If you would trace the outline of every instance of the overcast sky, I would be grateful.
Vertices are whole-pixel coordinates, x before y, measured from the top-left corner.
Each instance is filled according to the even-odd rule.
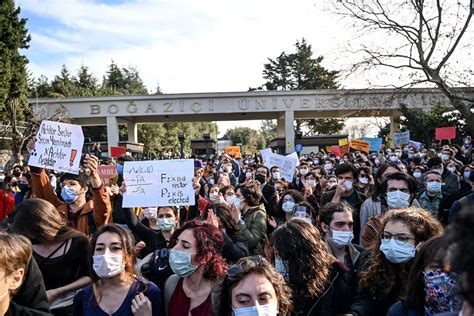
[[[304,37],[312,46],[316,56],[321,55],[325,57],[323,65],[330,70],[339,70],[347,60],[341,54],[348,42],[354,35],[349,25],[323,9],[322,2],[331,0],[299,0],[295,1],[271,0],[222,0],[218,1],[202,0],[170,0],[164,1],[148,0],[123,1],[119,0],[17,0],[22,10],[22,16],[28,18],[27,26],[32,37],[30,48],[26,53],[30,61],[29,67],[34,76],[46,75],[50,79],[57,75],[64,63],[74,74],[83,63],[100,79],[112,60],[120,66],[133,66],[137,68],[147,87],[151,92],[159,84],[164,93],[247,91],[249,87],[257,87],[263,83],[262,74],[263,65],[268,57],[275,58],[283,51],[292,51],[295,41]],[[355,80],[340,82],[345,87],[367,87],[370,78],[368,74]],[[221,133],[231,125],[219,124]]]

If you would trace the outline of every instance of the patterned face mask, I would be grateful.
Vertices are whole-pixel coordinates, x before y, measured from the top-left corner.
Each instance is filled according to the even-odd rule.
[[[441,269],[436,269],[430,272],[423,272],[424,276],[425,304],[425,310],[430,314],[452,311],[459,311],[462,307],[463,301],[460,295],[456,280],[452,276],[452,274],[446,272]]]

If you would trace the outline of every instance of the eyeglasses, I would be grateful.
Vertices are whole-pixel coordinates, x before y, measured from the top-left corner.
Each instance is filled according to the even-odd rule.
[[[398,234],[392,235],[392,234],[385,232],[383,232],[380,236],[381,240],[390,240],[393,238],[397,244],[401,245],[405,244],[409,242],[409,240],[417,240],[413,237],[407,236],[408,235]]]
[[[238,263],[231,266],[227,269],[226,273],[230,280],[235,280],[241,272],[248,268],[250,263],[253,265],[257,266],[261,265],[264,259],[261,255],[256,255],[258,256],[247,257],[248,261],[246,262]]]

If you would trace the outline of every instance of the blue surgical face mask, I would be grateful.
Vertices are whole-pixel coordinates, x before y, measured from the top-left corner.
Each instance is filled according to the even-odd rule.
[[[390,209],[396,209],[405,208],[409,206],[409,204],[410,194],[397,190],[398,191],[388,192],[387,195],[387,204]]]
[[[74,203],[78,198],[78,196],[75,190],[72,188],[66,185],[62,188],[61,192],[61,196],[64,202],[70,204],[70,203]]]
[[[258,305],[249,307],[237,308],[233,308],[232,307],[234,316],[276,316],[278,313],[278,308],[277,304],[268,304],[264,305]]]
[[[470,176],[471,171],[464,171],[463,175],[466,180],[468,180]]]
[[[173,218],[158,218],[156,222],[158,227],[162,231],[168,232],[169,231],[175,227],[175,222]]]
[[[433,193],[437,193],[441,192],[441,188],[442,186],[440,182],[432,181],[431,181],[427,183],[426,187],[428,191]]]
[[[285,264],[281,258],[277,257],[275,259],[275,270],[279,273],[284,277],[288,277],[288,268],[286,264]]]
[[[192,264],[192,255],[193,253],[177,250],[173,248],[170,251],[169,261],[172,271],[181,277],[188,277],[199,267]]]
[[[282,204],[282,208],[285,213],[289,213],[292,212],[293,209],[295,205],[296,204],[292,201],[287,201]]]
[[[415,246],[410,243],[401,243],[396,241],[392,238],[393,239],[382,239],[382,241],[379,250],[386,256],[387,260],[395,264],[404,263],[410,260],[415,257]]]
[[[123,164],[118,164],[117,163],[116,168],[118,174],[123,174],[124,166]]]

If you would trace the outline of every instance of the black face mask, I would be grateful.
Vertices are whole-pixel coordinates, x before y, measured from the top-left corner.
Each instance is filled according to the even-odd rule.
[[[21,171],[14,171],[13,174],[15,177],[20,177],[21,175]]]
[[[264,175],[260,174],[256,174],[255,177],[256,180],[262,184],[265,183],[266,179],[266,177]]]
[[[15,187],[19,184],[15,181],[14,181],[9,184],[14,187]]]

